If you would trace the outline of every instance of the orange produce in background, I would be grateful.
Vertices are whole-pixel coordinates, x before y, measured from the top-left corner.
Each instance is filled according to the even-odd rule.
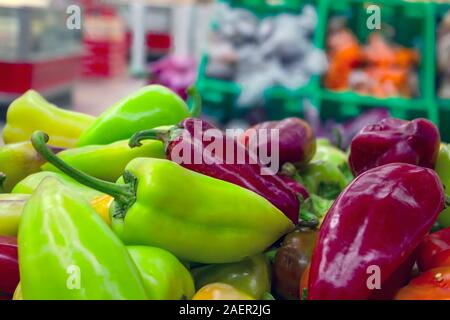
[[[331,32],[327,42],[330,67],[324,79],[324,85],[329,89],[338,91],[351,90],[361,94],[384,98],[396,96],[411,97],[417,94],[417,74],[414,70],[420,61],[419,53],[415,50],[402,47],[398,45],[389,43],[383,35],[375,32],[370,35],[367,45],[361,46],[351,31],[345,28]]]

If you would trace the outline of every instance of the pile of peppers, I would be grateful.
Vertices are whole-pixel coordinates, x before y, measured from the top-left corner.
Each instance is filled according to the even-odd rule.
[[[191,109],[175,92],[158,85],[148,85],[113,105],[97,118],[59,108],[49,103],[35,91],[27,92],[10,105],[3,134],[4,146],[0,147],[0,300],[72,299],[77,300],[211,300],[438,299],[450,299],[450,147],[441,141],[438,128],[426,119],[403,120],[388,118],[366,126],[353,139],[348,150],[341,150],[324,138],[318,139],[307,121],[295,117],[260,123],[237,135],[230,135],[201,117],[201,98],[193,87],[187,91],[193,102]],[[261,154],[268,150],[277,150],[279,166],[275,171]],[[259,140],[260,134],[269,131],[278,133],[267,140]]]

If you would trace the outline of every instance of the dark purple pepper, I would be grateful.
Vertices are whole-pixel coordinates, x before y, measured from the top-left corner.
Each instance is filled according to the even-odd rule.
[[[297,194],[301,195],[303,201],[309,198],[309,193],[305,187],[297,181],[289,176],[279,174],[279,178],[296,194]]]
[[[288,162],[298,165],[302,165],[308,163],[314,155],[316,150],[316,143],[315,136],[311,127],[306,122],[298,118],[293,117],[278,121],[271,121],[260,123],[244,132],[243,141],[248,150],[250,147],[257,155],[260,148],[264,147],[268,150],[271,150],[272,139],[267,139],[266,141],[257,140],[255,148],[251,146],[251,141],[255,136],[258,137],[258,131],[263,130],[267,130],[268,133],[271,130],[278,130],[279,134],[279,141],[274,143],[279,143],[279,158],[280,166]],[[270,134],[267,135],[270,138]]]
[[[18,250],[16,238],[12,237],[0,236],[0,296],[5,296],[11,299],[17,286],[19,282]]]
[[[409,280],[416,250],[421,241],[430,230],[444,206],[444,190],[438,176],[433,170],[409,164],[395,163],[374,168],[358,176],[337,198],[328,212],[320,228],[317,244],[313,253],[309,277],[308,299],[389,299]]]
[[[410,121],[392,118],[386,118],[376,124],[366,126],[355,136],[351,144],[349,160],[350,167],[354,175],[356,176],[372,168],[391,163],[407,163],[429,168],[434,169],[440,146],[440,136],[439,131],[435,125],[428,120],[420,118]]]
[[[230,182],[257,193],[268,200],[288,217],[294,224],[298,224],[300,204],[297,195],[285,181],[250,155],[241,143],[217,129],[206,121],[192,118],[187,118],[178,125],[167,130],[147,130],[136,133],[130,140],[130,147],[140,146],[140,141],[147,139],[160,139],[165,143],[167,158],[178,163],[184,167],[211,177]],[[208,152],[208,146],[216,143],[223,147],[224,152]],[[208,138],[205,132],[215,128],[214,135]],[[242,161],[238,163],[238,155],[243,155]],[[261,174],[265,171],[270,174]],[[186,150],[190,154],[185,154]],[[232,148],[234,152],[230,153]]]

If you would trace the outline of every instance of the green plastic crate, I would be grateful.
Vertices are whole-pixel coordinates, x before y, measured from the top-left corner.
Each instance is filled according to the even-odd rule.
[[[396,117],[408,119],[416,117],[427,117],[438,125],[442,121],[441,132],[444,140],[450,141],[450,100],[442,100],[437,97],[436,49],[436,31],[439,20],[450,8],[450,4],[439,4],[430,2],[416,3],[399,0],[375,0],[371,1],[353,0],[282,1],[270,3],[256,0],[222,0],[234,6],[248,8],[261,17],[288,11],[298,11],[306,3],[314,3],[320,20],[314,35],[314,43],[317,48],[325,48],[328,20],[332,15],[345,14],[349,17],[350,26],[361,42],[365,42],[371,31],[365,25],[368,16],[365,9],[368,4],[376,4],[381,6],[382,22],[388,24],[396,29],[396,41],[406,47],[418,47],[421,53],[421,63],[418,70],[420,96],[412,99],[397,97],[383,99],[362,95],[352,92],[334,92],[322,87],[320,77],[314,77],[307,86],[296,90],[289,90],[282,88],[271,88],[266,91],[264,97],[267,118],[278,119],[293,115],[301,115],[302,102],[307,98],[319,109],[323,119],[333,118],[343,120],[356,116],[365,110],[376,107],[385,107]],[[204,98],[206,112],[224,122],[245,114],[245,110],[237,108],[236,101],[240,93],[240,87],[236,83],[204,77],[208,57],[203,56],[199,72],[198,85]]]
[[[436,84],[436,96],[437,104],[439,108],[440,120],[440,128],[442,139],[447,142],[450,142],[450,99],[444,99],[440,98],[437,94],[438,88]],[[436,11],[436,34],[440,23],[442,19],[449,10],[450,12],[450,4],[438,4]],[[437,64],[436,66],[436,73],[435,78],[437,84],[438,78]],[[436,50],[437,53],[437,47]]]
[[[365,43],[370,33],[374,31],[367,28],[366,21],[369,16],[366,10],[368,5],[375,4],[380,6],[382,28],[387,25],[396,29],[395,38],[396,42],[406,47],[416,47],[420,50],[421,60],[418,73],[420,96],[412,99],[399,97],[379,98],[362,95],[351,91],[343,92],[330,91],[322,86],[316,98],[317,106],[321,111],[322,117],[327,118],[331,117],[342,120],[356,116],[366,109],[373,107],[386,107],[394,116],[407,119],[420,115],[431,119],[434,123],[439,124],[439,111],[435,99],[435,83],[434,79],[435,65],[435,3],[407,2],[400,0],[383,0],[373,1],[351,0],[341,1],[327,0],[321,0],[324,19],[320,21],[318,33],[322,40],[321,47],[325,47],[327,26],[331,17],[336,16],[345,16],[348,20],[348,26],[354,33],[360,42]]]
[[[244,117],[250,110],[246,108],[239,108],[237,101],[241,91],[239,84],[229,81],[211,78],[206,76],[206,69],[208,62],[208,56],[204,54],[201,60],[198,75],[197,86],[203,98],[204,112],[207,115],[215,118],[222,122],[226,122],[234,118]],[[264,107],[267,118],[276,119],[285,117],[289,115],[301,115],[301,104],[297,102],[302,98],[314,95],[318,90],[319,79],[313,77],[307,85],[296,90],[291,90],[279,87],[268,88],[264,94],[264,104],[258,107]],[[222,0],[231,6],[248,9],[261,18],[268,16],[286,12],[297,13],[301,11],[302,7],[306,4],[311,4],[315,5],[316,1],[306,0],[239,0]],[[316,44],[321,40],[314,35],[313,43]],[[320,10],[316,9],[319,15]],[[214,28],[214,21],[211,27]]]

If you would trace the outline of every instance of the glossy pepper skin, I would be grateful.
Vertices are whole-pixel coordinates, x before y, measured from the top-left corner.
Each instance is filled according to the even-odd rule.
[[[280,247],[277,251],[274,262],[273,273],[274,287],[277,294],[284,299],[295,300],[299,300],[300,284],[300,280],[311,260],[312,253],[315,245],[318,232],[314,229],[300,228],[289,234],[285,237]]]
[[[435,125],[428,120],[420,118],[408,121],[392,118],[386,118],[376,124],[366,126],[353,138],[350,149],[349,164],[354,175],[356,176],[372,168],[390,163],[407,163],[424,167],[434,169],[440,146],[440,136],[439,131]]]
[[[6,175],[6,179],[3,182],[3,192],[10,192],[17,183],[29,175],[40,171],[40,166],[46,162],[34,149],[30,142],[22,142],[10,144],[0,147],[0,172]],[[59,149],[55,149],[55,153],[59,151]]]
[[[15,237],[0,236],[0,297],[5,295],[7,299],[11,299],[17,286],[19,282],[19,270],[17,248],[17,242]]]
[[[271,268],[268,260],[263,254],[259,254],[247,258],[239,262],[224,264],[214,264],[201,267],[194,269],[191,271],[195,280],[195,284],[197,288],[201,288],[208,284],[219,282],[227,284],[232,286],[240,291],[258,299],[262,297],[265,292],[270,292],[271,286]]]
[[[316,247],[312,259],[309,280],[308,299],[348,299],[391,298],[395,291],[406,283],[411,273],[414,251],[431,228],[444,205],[444,193],[441,182],[433,170],[408,164],[397,163],[374,168],[360,175],[340,194],[327,214],[320,229]],[[371,266],[379,266],[381,290],[370,290],[367,282],[370,275],[367,270]]]
[[[258,124],[245,132],[243,138],[243,142],[248,150],[258,154],[260,148],[266,148],[271,151],[271,144],[272,144],[270,132],[274,130],[278,131],[278,141],[273,141],[279,144],[279,156],[280,166],[288,162],[297,165],[303,165],[309,162],[315,154],[316,148],[316,140],[312,129],[308,123],[298,118],[292,117],[277,121],[269,121]],[[258,133],[262,131],[270,139],[258,139]]]
[[[19,229],[19,258],[21,290],[25,300],[44,299],[72,300],[97,299],[107,300],[112,299],[146,299],[146,293],[138,270],[125,247],[112,231],[83,199],[77,196],[56,179],[47,177],[40,185],[25,206]]]
[[[0,236],[17,236],[17,232],[19,223],[23,208],[26,202],[30,196],[26,194],[0,194]]]
[[[433,268],[421,274],[415,278],[406,286],[399,291],[395,296],[395,300],[450,300],[450,266],[445,267]]]
[[[450,195],[450,145],[442,143],[439,152],[436,164],[435,169],[442,182],[444,185],[447,195]],[[442,211],[438,218],[438,222],[444,227],[450,227],[450,208],[448,207]]]
[[[191,115],[186,104],[176,93],[165,87],[158,85],[149,85],[126,97],[108,109],[95,120],[92,124],[80,137],[76,146],[97,145],[108,144],[116,141],[130,138],[135,132],[151,128],[167,125],[172,125]],[[194,107],[193,116],[198,116],[200,111]]]
[[[425,271],[433,268],[446,266],[450,267],[450,227],[438,231],[433,233],[426,236],[420,245],[418,249],[418,255],[417,262],[420,270]]]
[[[97,178],[109,181],[114,182],[122,175],[124,169],[128,162],[135,158],[140,157],[165,158],[163,144],[159,141],[147,141],[138,148],[130,148],[128,145],[128,140],[124,140],[105,145],[94,145],[70,149],[58,153],[58,156],[71,166],[80,170]],[[45,163],[41,168],[45,171],[52,171],[61,172],[49,163]]]
[[[205,286],[200,289],[195,295],[192,300],[254,300],[256,299],[243,292],[230,285],[222,283],[213,283]]]
[[[145,245],[159,247],[173,253],[181,260],[204,263],[222,263],[239,261],[248,256],[260,253],[293,228],[293,224],[275,207],[259,195],[236,185],[188,170],[169,160],[146,158],[136,158],[127,165],[122,181],[116,184],[93,178],[69,166],[53,154],[45,144],[47,137],[43,132],[35,132],[32,138],[33,145],[47,160],[61,170],[84,184],[109,194],[115,198],[111,211],[113,229],[123,242],[128,245]]]
[[[193,171],[238,185],[254,192],[265,198],[284,213],[294,224],[298,224],[300,205],[296,193],[278,176],[274,173],[262,174],[264,169],[271,170],[262,165],[246,151],[245,147],[234,138],[225,134],[206,121],[192,118],[184,119],[180,124],[167,130],[147,130],[136,133],[130,140],[130,147],[138,147],[143,139],[159,139],[164,141],[167,158]],[[210,143],[212,137],[217,143],[222,145],[223,151],[214,153],[206,151]],[[244,155],[245,161],[238,162],[238,155]],[[230,147],[234,150],[234,154],[228,154]],[[189,150],[189,155],[184,154],[184,150]],[[209,134],[215,135],[209,138]]]
[[[34,90],[30,90],[12,102],[8,109],[6,119],[6,125],[3,131],[3,139],[6,144],[18,142],[29,141],[33,132],[37,130],[42,130],[48,132],[51,136],[50,144],[54,146],[68,148],[74,147],[82,132],[85,130],[94,122],[95,118],[86,114],[71,111],[59,108],[47,101]]]
[[[142,246],[129,246],[127,249],[141,274],[148,299],[153,300],[182,300],[192,299],[195,292],[194,282],[192,276],[186,268],[174,255],[167,251],[159,248]]]
[[[15,194],[32,194],[37,188],[42,181],[48,177],[52,177],[56,178],[65,184],[74,192],[84,199],[89,202],[94,200],[105,195],[105,194],[98,191],[94,189],[87,187],[66,175],[62,173],[53,172],[47,171],[43,171],[30,175],[21,181],[13,188],[12,193]]]

